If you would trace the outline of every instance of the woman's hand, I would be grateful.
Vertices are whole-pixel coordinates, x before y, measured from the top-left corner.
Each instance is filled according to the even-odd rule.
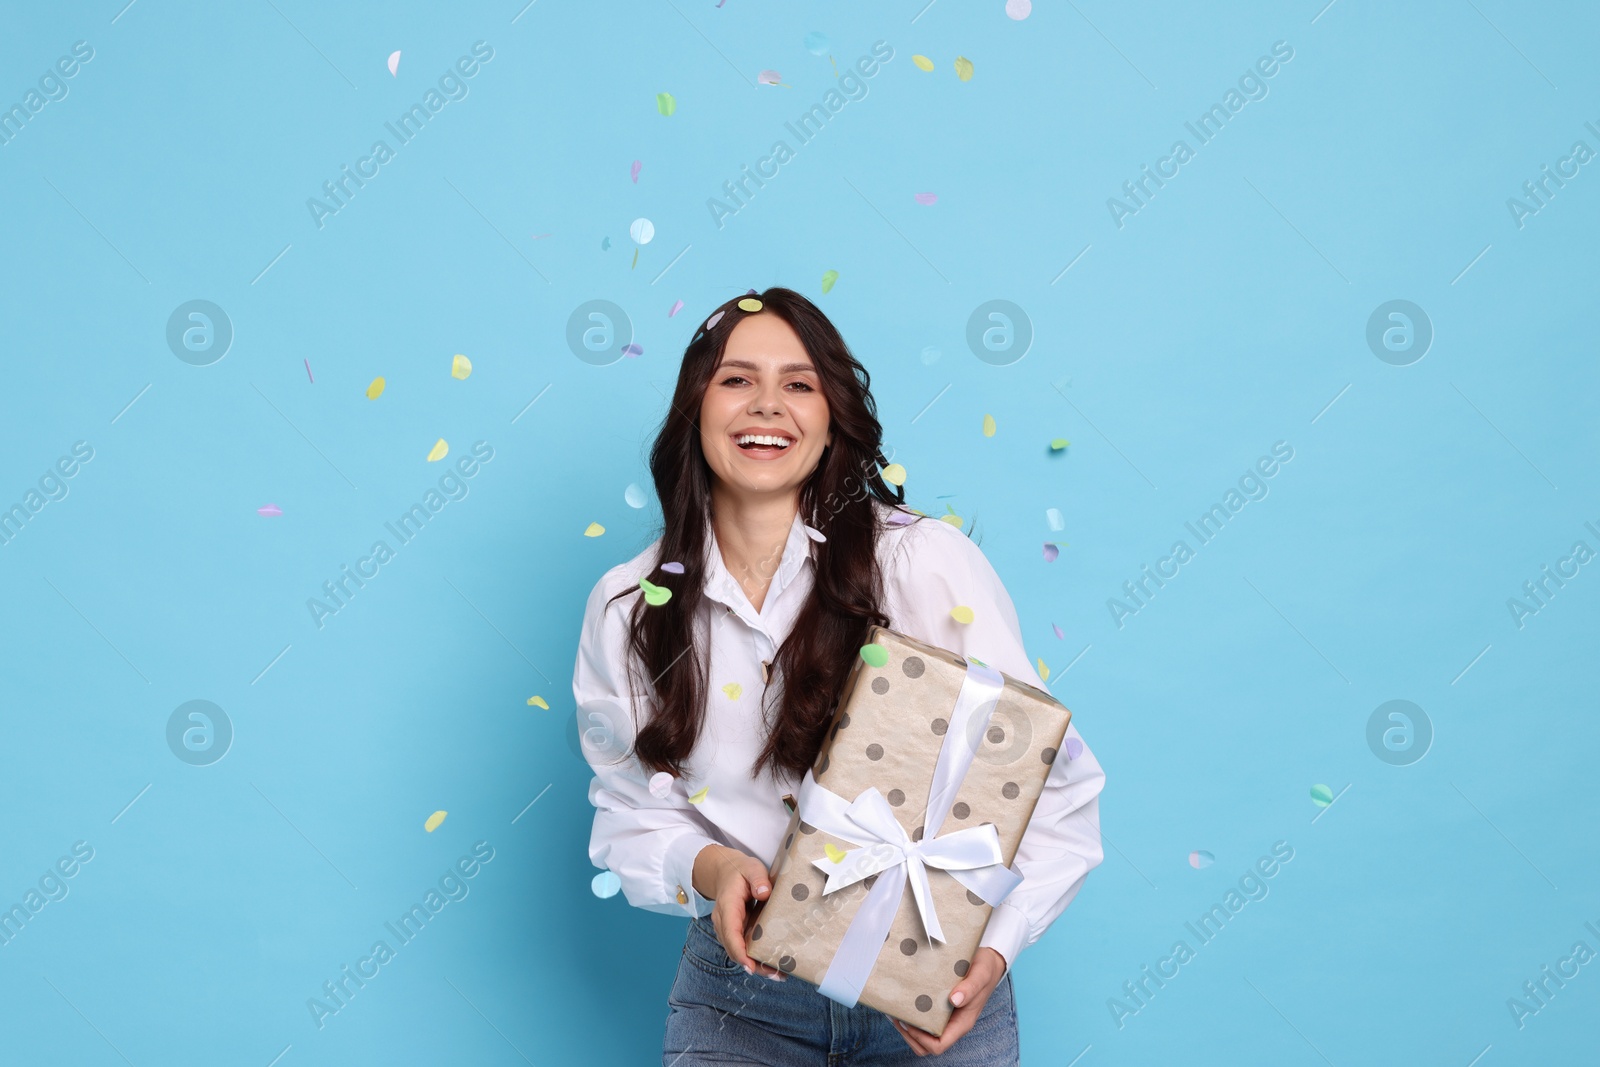
[[[977,949],[966,976],[951,990],[950,1001],[957,1006],[939,1037],[890,1017],[891,1021],[918,1056],[943,1053],[959,1038],[971,1030],[994,988],[1005,975],[1006,962],[1003,956],[994,949],[984,946]]]
[[[744,936],[747,900],[767,900],[772,881],[768,867],[758,859],[737,849],[720,845],[707,845],[696,856],[691,877],[696,891],[715,902],[711,916],[720,941],[731,959],[743,966],[747,973],[758,974],[781,981],[787,977],[775,968],[752,959],[746,954]]]

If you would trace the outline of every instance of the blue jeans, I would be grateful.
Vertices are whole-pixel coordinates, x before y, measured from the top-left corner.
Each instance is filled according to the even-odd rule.
[[[792,974],[781,982],[747,973],[725,953],[709,916],[691,921],[671,993],[663,1047],[663,1067],[701,1067],[708,1064],[739,1064],[778,1067],[883,1067],[926,1063],[970,1067],[1015,1067],[1020,1061],[1017,1021],[1010,972],[996,985],[972,1029],[939,1056],[919,1057],[883,1013],[860,1003],[848,1009],[822,995],[814,985]]]

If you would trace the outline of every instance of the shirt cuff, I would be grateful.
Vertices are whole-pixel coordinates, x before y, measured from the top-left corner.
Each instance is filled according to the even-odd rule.
[[[989,947],[1004,957],[1007,973],[1015,961],[1016,957],[1026,945],[1029,931],[1028,920],[1024,912],[1007,902],[1003,901],[992,909],[985,931],[978,947]]]
[[[678,837],[667,848],[664,865],[664,890],[666,898],[682,906],[685,915],[703,917],[711,913],[715,902],[700,895],[693,886],[693,868],[696,857],[706,845],[720,844],[709,836],[698,833],[688,833]]]

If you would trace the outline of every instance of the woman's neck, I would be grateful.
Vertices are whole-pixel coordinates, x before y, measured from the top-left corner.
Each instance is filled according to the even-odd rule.
[[[712,524],[724,565],[741,587],[756,610],[760,611],[768,588],[781,560],[798,508],[797,497],[754,499],[747,497],[726,497],[718,499],[714,494]]]

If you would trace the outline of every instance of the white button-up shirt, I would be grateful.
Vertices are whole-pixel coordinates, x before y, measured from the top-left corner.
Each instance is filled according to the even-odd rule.
[[[759,612],[726,567],[709,524],[705,598],[696,624],[702,636],[709,625],[708,701],[702,734],[667,796],[658,799],[649,788],[650,773],[630,754],[637,723],[647,722],[648,707],[633,708],[624,669],[627,621],[636,597],[607,601],[651,573],[661,544],[659,539],[637,556],[606,571],[588,598],[574,672],[574,695],[583,752],[595,774],[587,793],[595,812],[589,851],[592,863],[614,871],[629,904],[646,910],[689,916],[708,916],[714,903],[693,889],[692,873],[695,856],[709,843],[733,846],[772,866],[791,816],[781,797],[799,794],[800,778],[765,770],[759,778],[749,775],[764,740],[763,706],[764,675],[812,589],[815,546],[798,514]],[[890,629],[978,660],[1018,680],[1047,690],[1025,651],[1016,609],[998,575],[977,545],[949,523],[931,517],[885,530],[878,545]],[[1103,855],[1097,806],[1105,775],[1072,721],[1063,744],[1012,861],[1025,880],[993,910],[980,944],[997,950],[1010,965],[1066,908]],[[774,672],[766,698],[774,707],[781,698],[782,679]],[[973,622],[962,624],[949,614],[958,605],[972,609]],[[897,510],[874,500],[884,518]],[[698,804],[687,798],[705,788]]]

